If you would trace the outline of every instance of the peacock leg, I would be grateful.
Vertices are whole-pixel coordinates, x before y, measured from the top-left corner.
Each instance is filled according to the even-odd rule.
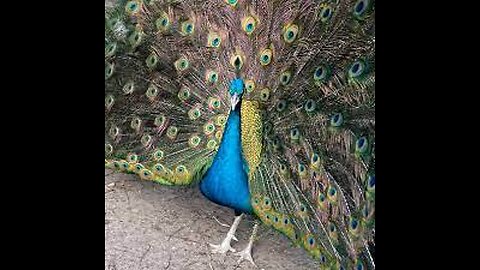
[[[218,245],[210,244],[210,245],[213,249],[212,248],[212,253],[225,253],[229,251],[235,252],[235,249],[232,248],[230,244],[232,239],[236,240],[236,238],[234,235],[236,231],[241,219],[244,215],[242,214],[238,216],[236,216],[234,221],[226,237],[222,242],[220,245]]]
[[[243,250],[239,252],[235,253],[235,255],[240,256],[240,257],[237,263],[239,263],[245,260],[249,261],[256,267],[252,257],[251,252],[254,240],[255,237],[257,232],[258,223],[256,220],[255,223],[253,227],[252,233],[250,237],[249,242],[246,248]]]

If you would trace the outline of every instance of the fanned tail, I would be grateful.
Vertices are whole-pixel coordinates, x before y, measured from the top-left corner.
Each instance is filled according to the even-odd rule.
[[[374,10],[373,1],[251,1],[250,7],[257,7],[256,13],[263,15],[259,18],[258,31],[252,35],[252,47],[256,48],[250,67],[255,88],[246,98],[257,101],[260,105],[256,111],[262,122],[262,151],[256,151],[261,161],[251,162],[255,167],[250,179],[250,185],[255,212],[263,221],[284,233],[295,243],[304,248],[327,269],[346,269],[352,267],[363,269],[375,267],[372,249],[374,245],[375,209],[375,59]],[[252,150],[247,146],[246,153]]]
[[[228,71],[220,64],[226,61],[224,51],[226,46],[225,29],[216,21],[209,17],[209,10],[199,2],[175,1],[138,1],[120,1],[116,7],[106,13],[105,33],[105,144],[106,166],[129,172],[137,173],[144,179],[154,180],[163,184],[190,184],[199,179],[209,166],[218,148],[229,109],[229,105],[225,89],[228,83],[227,76],[233,77],[234,73]]]

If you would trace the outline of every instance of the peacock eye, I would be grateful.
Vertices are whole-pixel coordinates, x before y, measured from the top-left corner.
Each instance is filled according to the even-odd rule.
[[[209,101],[209,107],[214,108],[212,109],[216,109],[220,108],[221,104],[220,100],[216,97],[210,97],[208,103]]]
[[[193,136],[189,139],[189,145],[192,147],[196,147],[200,144],[201,140],[201,138],[199,136],[195,135]]]
[[[114,161],[113,163],[115,168],[119,169],[121,165],[120,164],[118,161]]]
[[[224,130],[220,129],[215,133],[215,138],[219,141],[221,141],[223,135],[223,131]]]
[[[212,139],[208,141],[207,144],[207,149],[213,150],[217,146],[217,142],[213,139]]]
[[[329,231],[332,233],[336,231],[336,228],[334,224],[332,223],[330,223],[329,227]]]
[[[273,220],[276,224],[277,223],[279,222],[279,218],[276,216],[274,216]]]
[[[137,162],[138,158],[139,157],[135,154],[132,153],[127,156],[127,161],[131,163]]]
[[[184,88],[181,88],[178,94],[179,99],[182,101],[187,101],[185,100],[189,99],[190,95],[190,89],[186,87],[182,87]]]
[[[267,122],[265,123],[264,124],[264,128],[265,134],[267,134],[271,132],[273,128],[273,124],[271,122]]]
[[[146,95],[149,99],[153,101],[154,99],[158,94],[158,89],[155,85],[151,84],[150,84],[148,88],[147,87]]]
[[[153,155],[154,159],[157,161],[161,160],[164,156],[164,152],[160,150],[156,150]]]
[[[114,101],[114,97],[112,95],[108,95],[105,99],[105,106],[108,110],[111,109],[112,105],[113,107]]]
[[[278,138],[277,137],[272,140],[272,145],[274,148],[278,148],[280,146],[280,142]]]
[[[236,70],[240,70],[243,66],[243,61],[241,56],[237,54],[235,55],[233,55],[230,60],[231,64]]]
[[[170,20],[167,14],[165,12],[161,17],[156,20],[155,23],[156,29],[159,31],[165,31],[169,29],[170,25]]]
[[[326,258],[322,253],[320,256],[320,260],[323,264],[324,263],[326,262]]]
[[[287,105],[285,100],[279,100],[279,102],[277,104],[276,108],[278,112],[281,112],[285,110],[286,106]]]
[[[106,80],[112,76],[114,69],[114,65],[115,64],[111,63],[106,62],[105,65],[105,80]]]
[[[208,44],[209,47],[218,48],[220,46],[221,42],[221,38],[218,34],[214,33],[210,33],[207,40]]]
[[[287,71],[283,72],[280,76],[280,83],[284,86],[288,85],[290,83],[291,77],[291,73],[290,71]]]
[[[124,93],[124,94],[128,94],[126,95],[133,93],[134,89],[134,82],[132,81],[127,82],[123,87],[122,90]]]
[[[134,31],[133,31],[131,35],[130,35],[128,39],[131,46],[135,48],[136,47],[141,43],[142,39],[142,32],[138,31],[140,30],[136,30]]]
[[[209,122],[204,125],[204,131],[205,135],[209,135],[213,133],[215,131],[215,127],[213,123]]]
[[[119,128],[115,126],[112,126],[109,130],[109,136],[113,139],[114,139],[118,136],[119,132]]]
[[[158,58],[156,54],[155,53],[151,53],[146,59],[146,64],[149,69],[151,69],[155,68],[158,62]]]
[[[298,167],[299,172],[301,173],[305,171],[305,166],[302,164],[301,163]],[[303,205],[302,208],[300,209],[303,209]]]
[[[231,6],[235,7],[237,5],[238,1],[239,0],[225,0],[225,2]]]
[[[298,140],[300,135],[300,133],[298,129],[299,128],[293,128],[292,130],[291,128],[290,135],[291,139],[296,140]]]
[[[319,201],[323,203],[324,202],[326,198],[324,194],[323,193],[319,193],[318,197]]]
[[[141,119],[137,117],[133,119],[132,120],[130,124],[130,127],[135,130],[138,130],[140,127],[141,123]]]
[[[160,173],[164,171],[165,171],[165,169],[163,165],[161,164],[155,164],[154,166],[155,172],[156,170],[159,174]]]
[[[199,108],[195,108],[197,107],[190,109],[188,114],[190,119],[192,120],[196,120],[197,119],[201,116],[201,112],[200,112]]]
[[[256,25],[256,22],[254,18],[250,16],[246,16],[242,21],[242,28],[248,35],[252,34],[255,29]]]
[[[343,123],[343,115],[340,113],[335,113],[331,118],[330,123],[332,126],[337,127],[341,126]]]
[[[128,1],[125,7],[125,12],[126,10],[127,14],[133,15],[139,12],[141,5],[139,1]]]
[[[113,146],[110,144],[105,144],[105,154],[107,154],[107,155],[112,153],[113,151]]]
[[[152,140],[152,137],[148,134],[146,134],[142,136],[141,140],[141,144],[145,147],[149,146]]]
[[[311,236],[309,237],[308,238],[308,244],[312,247],[313,247],[315,243],[315,239]]]
[[[292,43],[297,37],[299,28],[298,27],[296,24],[290,24],[286,26],[285,25],[283,36],[284,40],[288,43]]]
[[[365,204],[362,210],[362,213],[364,218],[368,218],[369,212],[367,204]]]
[[[245,88],[246,88],[248,93],[252,92],[255,88],[255,82],[252,80],[248,80],[246,81],[245,82]]]
[[[216,83],[218,80],[218,76],[217,72],[213,71],[209,71],[208,73],[207,71],[207,81],[212,84]]]
[[[335,199],[335,197],[337,193],[337,191],[335,187],[331,186],[328,189],[327,193],[328,195],[331,199]]]
[[[187,167],[184,166],[186,165],[178,165],[176,169],[174,169],[178,172],[176,173],[183,173],[187,171]]]
[[[183,57],[181,58],[175,62],[175,67],[177,71],[182,71],[186,70],[189,66],[189,61],[185,58]]]
[[[163,115],[159,115],[155,117],[154,121],[154,125],[158,127],[162,127],[165,124],[166,120],[165,116]]]
[[[271,49],[265,49],[261,52],[260,57],[260,61],[261,65],[265,66],[270,64],[271,62],[272,57],[272,53],[273,53]]]
[[[326,22],[330,20],[332,16],[333,12],[331,7],[327,5],[321,11],[321,20],[322,22]]]
[[[325,82],[327,79],[329,74],[329,70],[326,65],[321,65],[317,67],[314,72],[314,78],[315,82]]]
[[[287,225],[289,224],[289,218],[284,218],[283,221],[284,224]]]
[[[261,89],[260,98],[262,101],[267,101],[269,99],[270,95],[270,90],[267,88],[264,88],[262,91]]]
[[[362,60],[358,60],[351,65],[349,70],[348,73],[349,77],[354,78],[360,77],[364,72],[365,68],[365,64]]]
[[[168,138],[173,139],[171,140],[175,139],[178,132],[178,128],[174,126],[170,126],[167,130],[166,134]]]
[[[351,230],[355,230],[357,229],[359,224],[357,219],[352,217],[350,220],[350,224],[349,222],[350,228]]]
[[[264,198],[264,204],[265,206],[269,206],[271,203],[270,199],[268,198]]]
[[[144,167],[142,164],[136,164],[135,169],[136,171],[140,171],[145,168]]]
[[[222,114],[219,114],[216,119],[216,125],[219,126],[224,126],[226,122],[226,116]]]
[[[375,188],[376,180],[375,175],[369,175],[367,182],[367,189],[372,190],[376,189]]]
[[[190,21],[186,21],[182,23],[182,27],[181,27],[183,36],[184,35],[192,35],[194,32],[194,24]]]
[[[356,270],[363,270],[364,268],[362,262],[358,261],[356,265]]]
[[[307,100],[304,106],[305,111],[309,112],[313,112],[315,110],[316,106],[316,104],[314,100],[310,99],[308,100]]]
[[[353,8],[353,14],[357,19],[361,19],[365,17],[371,10],[373,1],[369,0],[360,0],[356,2]]]
[[[145,169],[144,168],[143,173],[144,177],[147,177],[151,176],[151,172],[149,170]]]
[[[105,47],[105,57],[109,57],[115,54],[117,48],[117,44],[118,43],[114,42],[109,44]]]
[[[368,141],[366,137],[360,137],[356,142],[356,151],[360,153],[365,153],[367,151],[368,147]]]

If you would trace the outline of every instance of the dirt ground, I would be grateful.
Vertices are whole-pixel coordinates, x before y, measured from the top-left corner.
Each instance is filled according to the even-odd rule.
[[[258,236],[253,248],[253,256],[258,268],[254,268],[247,260],[237,265],[237,257],[230,252],[225,255],[212,254],[208,243],[219,244],[227,234],[228,228],[219,225],[214,217],[223,223],[232,224],[234,217],[233,210],[214,204],[203,197],[198,188],[165,187],[154,183],[142,181],[135,175],[120,174],[105,170],[105,269],[113,270],[130,269],[196,269],[200,270],[227,269],[316,269],[320,267],[300,248],[292,247],[287,238],[273,230],[264,226],[259,226]],[[238,242],[232,241],[232,247],[238,251],[242,250],[247,244],[253,225],[253,218],[247,217],[242,219],[236,234]]]

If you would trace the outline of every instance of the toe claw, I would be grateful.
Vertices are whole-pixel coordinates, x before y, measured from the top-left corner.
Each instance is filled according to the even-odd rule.
[[[240,257],[237,262],[239,264],[244,260],[246,260],[250,262],[256,267],[257,267],[253,260],[252,256],[251,255],[251,248],[248,247],[243,250],[239,252],[233,254],[237,255],[235,256],[240,256]]]

